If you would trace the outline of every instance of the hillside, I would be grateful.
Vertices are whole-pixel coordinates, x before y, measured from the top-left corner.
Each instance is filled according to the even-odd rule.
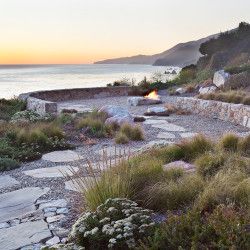
[[[95,62],[95,64],[145,64],[161,66],[177,66],[182,67],[197,62],[201,55],[199,51],[200,45],[206,41],[218,35],[212,35],[195,41],[191,41],[184,43],[180,43],[169,49],[161,53],[153,55],[138,55],[134,56],[111,59]]]

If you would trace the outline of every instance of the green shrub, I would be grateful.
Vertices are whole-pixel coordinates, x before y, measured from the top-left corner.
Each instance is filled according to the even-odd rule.
[[[228,151],[236,152],[238,149],[239,137],[233,134],[225,134],[219,142],[220,147],[225,150]]]
[[[175,181],[176,181],[180,178],[184,176],[184,170],[182,168],[174,167],[176,168],[172,168],[165,170],[164,171],[164,178],[166,178],[166,180]]]
[[[20,166],[18,162],[12,159],[8,158],[0,158],[0,171],[7,171],[15,169],[19,167]]]
[[[155,224],[151,218],[152,211],[140,207],[134,202],[127,199],[116,198],[114,199],[109,199],[103,204],[98,207],[95,212],[89,212],[82,215],[73,226],[72,230],[69,236],[69,241],[75,243],[88,249],[122,249],[134,249],[142,238],[153,235]]]
[[[69,124],[73,122],[74,118],[70,113],[63,113],[57,117],[55,121],[58,125],[64,125]]]
[[[176,181],[162,182],[158,182],[151,186],[146,188],[145,194],[148,194],[147,203],[149,207],[158,211],[163,211],[181,209],[186,208],[191,205],[199,194],[203,189],[204,184],[202,180],[199,176],[193,175],[185,175]]]
[[[228,67],[225,68],[225,71],[231,74],[238,74],[246,71],[250,72],[250,64],[246,64],[248,63],[240,65]]]
[[[209,178],[215,175],[223,166],[224,165],[226,156],[220,153],[218,154],[213,153],[209,152],[211,153],[206,153],[195,160],[196,169],[198,173],[199,174],[204,178]]]
[[[155,233],[153,237],[149,237],[148,240],[143,242],[141,249],[184,249],[248,249],[249,245],[249,232],[247,232],[247,226],[249,223],[249,215],[246,216],[247,211],[243,210],[239,210],[230,205],[230,206],[219,205],[212,213],[201,214],[197,211],[193,210],[181,215],[172,215]]]
[[[25,120],[29,122],[47,121],[50,121],[54,118],[49,114],[47,114],[42,116],[35,112],[36,111],[28,110],[23,110],[25,111],[20,111],[16,113],[11,117],[11,121],[13,122],[17,122]]]
[[[127,144],[129,141],[129,139],[126,134],[125,134],[121,132],[120,132],[116,135],[115,139],[115,142],[118,144]]]
[[[14,99],[8,100],[4,99],[0,99],[0,119],[6,120],[10,120],[13,115],[17,112],[24,110],[25,110],[26,106],[26,102],[18,99]]]

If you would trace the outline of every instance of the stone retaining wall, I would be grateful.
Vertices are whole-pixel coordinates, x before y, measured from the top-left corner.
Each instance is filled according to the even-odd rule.
[[[56,90],[42,91],[32,92],[27,94],[23,94],[18,97],[21,99],[27,99],[27,110],[33,110],[37,112],[42,115],[46,113],[57,113],[57,102],[74,100],[89,99],[101,98],[117,96],[128,96],[131,89],[130,87],[101,87],[97,88],[88,88],[68,89]]]
[[[185,97],[178,97],[175,101],[175,105],[179,108],[189,111],[192,113],[197,114],[208,117],[217,118],[222,120],[227,121],[250,128],[250,106],[246,105],[240,104],[227,103],[218,101],[210,100],[204,100],[195,98]]]

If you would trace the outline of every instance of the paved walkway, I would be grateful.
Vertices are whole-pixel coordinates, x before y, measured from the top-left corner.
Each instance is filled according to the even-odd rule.
[[[79,182],[77,176],[81,175],[88,176],[87,165],[88,160],[93,161],[93,168],[98,171],[106,166],[98,164],[106,153],[113,163],[117,157],[122,154],[132,154],[138,151],[155,145],[170,144],[178,141],[184,138],[188,138],[192,137],[198,133],[202,133],[212,138],[216,138],[226,132],[233,132],[243,135],[250,132],[248,129],[228,123],[213,119],[190,115],[183,115],[181,116],[173,115],[168,117],[148,117],[142,126],[145,131],[145,136],[146,140],[142,142],[131,142],[127,147],[114,146],[113,140],[107,139],[98,141],[97,145],[91,145],[79,147],[75,150],[58,151],[45,154],[40,160],[22,165],[21,168],[6,172],[1,173],[0,178],[0,249],[8,250],[17,249],[27,250],[28,249],[35,250],[39,249],[43,245],[51,245],[65,241],[70,227],[75,220],[76,214],[80,213],[82,208]],[[74,105],[78,105],[78,109],[84,109],[88,110],[94,107],[100,107],[107,103],[104,99],[93,100],[65,103],[60,103],[60,107],[65,108],[75,108]],[[147,107],[130,107],[130,112],[135,115],[142,115],[146,111]],[[126,105],[126,97],[119,98],[109,98],[109,104]]]

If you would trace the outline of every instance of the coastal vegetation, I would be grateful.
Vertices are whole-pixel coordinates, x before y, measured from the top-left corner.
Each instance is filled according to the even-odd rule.
[[[249,244],[249,233],[247,227],[250,221],[248,210],[249,206],[250,181],[250,154],[249,150],[250,136],[242,138],[232,134],[227,134],[216,142],[209,140],[203,136],[199,135],[190,140],[186,140],[173,145],[150,149],[129,159],[123,157],[116,166],[111,165],[99,175],[93,171],[91,163],[88,171],[93,174],[92,179],[81,177],[86,208],[89,212],[82,215],[73,227],[69,240],[69,244],[81,246],[87,249],[93,249],[93,239],[97,250],[106,248],[119,249],[119,247],[139,249],[246,249]],[[184,161],[193,166],[193,171],[187,171],[178,165],[180,161]],[[177,161],[175,166],[168,168],[166,164]]]

